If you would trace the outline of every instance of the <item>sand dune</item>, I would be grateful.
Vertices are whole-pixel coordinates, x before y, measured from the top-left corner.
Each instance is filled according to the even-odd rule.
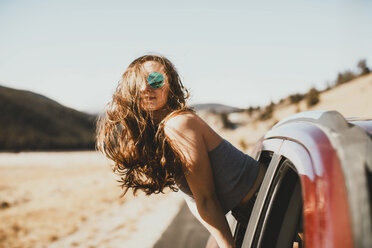
[[[290,104],[286,102],[279,104],[275,107],[274,113],[271,119],[264,121],[255,121],[246,113],[234,114],[236,119],[244,120],[244,124],[233,130],[225,130],[221,128],[221,125],[216,125],[217,120],[215,117],[205,116],[206,121],[214,124],[212,125],[218,128],[218,132],[223,136],[231,141],[235,145],[243,149],[240,142],[244,141],[248,148],[246,151],[250,150],[258,139],[277,122],[289,116],[298,112],[316,110],[336,110],[346,117],[372,118],[372,73],[371,73],[339,86],[320,94],[320,102],[316,105],[308,108],[305,100],[303,100],[297,104]]]
[[[293,105],[281,107],[275,111],[274,119],[280,120],[298,111],[321,110],[336,110],[346,117],[351,117],[372,118],[372,74],[369,74],[356,79],[351,82],[336,87],[331,90],[324,92],[320,95],[320,102],[316,105],[308,109],[304,100],[297,105]]]

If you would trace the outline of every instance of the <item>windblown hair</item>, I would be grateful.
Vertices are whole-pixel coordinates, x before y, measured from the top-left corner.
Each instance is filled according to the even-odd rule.
[[[136,59],[130,64],[119,82],[115,92],[111,101],[107,104],[105,113],[98,118],[97,123],[97,127],[96,148],[114,162],[113,171],[120,176],[120,181],[124,196],[129,189],[133,189],[133,195],[138,190],[142,190],[148,195],[154,193],[162,193],[167,186],[173,191],[177,191],[175,177],[182,174],[181,166],[183,162],[182,154],[167,140],[164,131],[164,124],[166,119],[173,115],[193,110],[186,106],[186,100],[189,96],[189,93],[183,85],[179,76],[173,64],[166,57],[155,55],[146,55]],[[141,108],[140,86],[146,79],[143,64],[148,61],[155,61],[163,65],[165,73],[169,83],[170,88],[167,103],[164,107],[169,114],[159,123],[154,122],[152,111],[146,111]]]

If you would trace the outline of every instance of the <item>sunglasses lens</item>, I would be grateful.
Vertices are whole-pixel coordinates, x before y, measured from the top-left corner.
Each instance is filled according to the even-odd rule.
[[[154,72],[150,74],[147,79],[149,84],[152,88],[161,88],[164,84],[164,77],[161,73],[157,72]]]

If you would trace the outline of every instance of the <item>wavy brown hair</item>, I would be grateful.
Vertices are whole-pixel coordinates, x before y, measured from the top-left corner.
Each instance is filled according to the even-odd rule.
[[[194,110],[186,106],[186,100],[189,96],[188,90],[184,87],[178,74],[174,66],[167,58],[157,55],[146,55],[136,59],[130,64],[119,82],[111,101],[107,104],[105,113],[98,118],[97,125],[96,148],[114,162],[113,171],[120,176],[120,181],[123,191],[123,196],[129,189],[133,189],[134,195],[137,190],[143,190],[146,194],[161,193],[167,187],[174,191],[177,191],[175,177],[182,174],[181,164],[183,163],[182,154],[175,149],[166,138],[164,131],[164,121],[172,115]],[[167,103],[161,111],[167,113],[166,117],[158,123],[154,119],[155,112],[150,111],[146,111],[141,108],[140,85],[146,80],[143,64],[148,61],[155,61],[161,64],[163,67],[170,86]]]

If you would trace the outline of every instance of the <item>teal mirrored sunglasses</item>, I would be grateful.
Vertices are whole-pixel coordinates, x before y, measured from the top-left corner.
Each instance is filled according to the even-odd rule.
[[[164,79],[164,77],[161,73],[157,72],[153,72],[148,76],[147,80],[149,85],[153,88],[158,89],[156,88],[161,88],[164,84],[165,77]]]

